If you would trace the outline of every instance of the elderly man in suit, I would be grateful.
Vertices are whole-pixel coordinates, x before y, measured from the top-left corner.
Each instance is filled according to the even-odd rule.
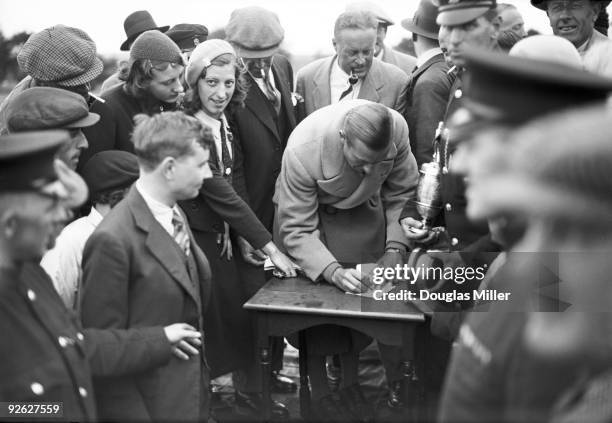
[[[388,26],[396,24],[391,18],[379,5],[367,1],[351,3],[347,6],[346,11],[366,11],[372,13],[378,21],[376,43],[374,56],[381,61],[397,66],[409,76],[416,65],[417,59],[413,56],[403,53],[393,49],[384,43],[387,33]]]
[[[363,11],[344,12],[335,21],[333,45],[336,51],[336,55],[318,60],[299,70],[297,74],[296,91],[304,98],[298,109],[298,120],[325,106],[349,99],[363,99],[377,102],[402,113],[405,107],[405,92],[407,85],[407,75],[395,66],[380,61],[374,58],[378,22],[373,14]]]
[[[612,78],[612,40],[595,30],[595,24],[601,12],[610,4],[610,0],[531,0],[531,4],[547,13],[553,33],[570,41],[578,50],[582,58],[585,69],[591,72]]]
[[[165,112],[150,117],[137,115],[133,138],[140,169],[140,177],[122,202],[107,215],[87,241],[83,255],[83,278],[82,319],[84,327],[126,329],[147,326],[165,326],[168,322],[184,321],[202,333],[202,316],[209,297],[211,275],[207,259],[195,242],[177,201],[196,197],[203,181],[212,175],[207,161],[209,154],[203,127],[197,120],[180,112]],[[178,355],[156,370],[115,377],[95,378],[94,383],[99,414],[103,420],[153,420],[207,421],[209,413],[209,376],[202,343],[183,344],[172,347]]]
[[[437,14],[437,7],[429,0],[421,0],[419,7],[413,18],[402,21],[402,26],[412,33],[412,37],[418,58],[415,71],[411,74],[407,96],[405,117],[409,127],[411,148],[419,166],[432,160],[434,135],[439,122],[443,121],[451,88],[455,78],[454,74],[449,74],[449,67],[444,58],[438,39],[440,27],[436,22]]]
[[[364,286],[361,273],[345,264],[377,262],[383,266],[393,267],[403,259],[406,249],[406,241],[398,222],[399,213],[407,200],[413,198],[418,177],[415,160],[410,151],[407,124],[400,114],[380,104],[362,100],[350,100],[326,107],[314,113],[297,126],[289,139],[276,189],[278,234],[288,252],[304,270],[308,278],[328,282],[347,292],[360,292]],[[329,407],[329,396],[324,367],[325,355],[340,353],[345,387],[356,383],[357,355],[363,340],[350,330],[332,326],[314,328],[307,331],[309,369],[314,395],[324,413]]]

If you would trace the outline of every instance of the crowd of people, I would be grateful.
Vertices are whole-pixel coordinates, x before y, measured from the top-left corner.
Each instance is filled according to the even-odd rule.
[[[484,278],[467,281],[417,281],[416,285],[449,292],[505,291],[508,301],[434,301],[427,308],[425,345],[415,346],[425,361],[418,374],[422,390],[413,403],[405,402],[401,348],[376,342],[387,393],[380,404],[368,404],[359,386],[360,352],[374,341],[354,329],[328,324],[305,329],[308,374],[312,395],[312,421],[383,421],[423,402],[417,421],[604,422],[612,420],[612,355],[609,284],[612,225],[612,143],[607,131],[612,118],[612,41],[607,37],[609,0],[531,0],[531,5],[548,16],[553,35],[530,34],[516,7],[493,0],[420,0],[415,15],[400,22],[412,37],[416,58],[385,46],[386,29],[396,20],[374,3],[352,3],[336,18],[332,41],[336,54],[312,62],[295,72],[289,59],[279,53],[285,32],[275,12],[256,6],[234,9],[224,30],[225,39],[208,39],[208,29],[201,23],[159,27],[148,11],[135,11],[124,20],[126,39],[120,47],[130,55],[94,96],[90,84],[104,70],[93,41],[84,30],[59,24],[31,35],[16,57],[25,75],[0,105],[0,323],[0,403],[62,403],[62,421],[215,421],[211,380],[231,373],[236,418],[255,421],[267,407],[276,421],[292,418],[286,405],[262,396],[262,377],[270,378],[273,393],[293,393],[298,386],[282,373],[285,339],[271,339],[271,375],[263,375],[257,358],[255,322],[242,305],[267,283],[264,262],[272,262],[279,277],[302,277],[356,294],[372,289],[372,276],[354,267],[368,262],[387,269],[405,265],[487,269]],[[438,169],[436,203],[422,196],[423,178],[432,169]]]

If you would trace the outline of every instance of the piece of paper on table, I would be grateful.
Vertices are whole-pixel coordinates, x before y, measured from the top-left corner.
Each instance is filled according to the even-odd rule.
[[[274,270],[276,269],[278,270],[272,261],[269,257],[267,257],[264,263],[264,271]],[[302,268],[296,264],[294,262],[292,268],[297,271],[302,271]]]
[[[392,281],[385,280],[383,283],[374,285],[374,288],[368,288],[366,292],[358,293],[346,292],[346,294],[355,295],[359,296],[372,298],[375,291],[388,292],[392,290],[394,286]],[[361,275],[361,281],[366,276],[372,273],[373,269],[377,267],[377,263],[365,263],[361,264],[357,264],[355,268]]]

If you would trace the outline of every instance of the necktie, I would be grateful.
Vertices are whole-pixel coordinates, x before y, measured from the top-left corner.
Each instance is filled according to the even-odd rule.
[[[189,256],[190,252],[190,242],[188,233],[185,224],[184,220],[182,216],[178,211],[174,209],[173,212],[172,223],[174,230],[173,236],[175,240],[185,255]]]
[[[268,99],[272,104],[277,114],[280,113],[280,93],[272,84],[269,77],[269,74],[264,72],[263,76],[264,84],[266,88],[266,92],[264,93]]]
[[[220,125],[221,147],[221,157],[222,165],[223,169],[222,169],[224,177],[229,178],[232,172],[232,168],[233,164],[232,160],[227,143],[227,138],[225,129],[225,125],[223,121],[224,120],[220,120],[221,126]]]
[[[350,94],[352,93],[354,85],[349,83],[349,87],[346,90],[342,92],[340,97],[338,101],[340,101]]]

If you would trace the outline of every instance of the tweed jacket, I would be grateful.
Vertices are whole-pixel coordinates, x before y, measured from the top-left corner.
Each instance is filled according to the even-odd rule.
[[[324,108],[314,113],[296,127],[288,142],[276,188],[275,197],[278,207],[277,219],[280,239],[287,251],[305,271],[309,278],[316,280],[327,266],[335,262],[359,262],[358,258],[365,252],[375,249],[384,252],[384,242],[398,242],[406,244],[406,239],[398,222],[399,214],[406,201],[414,197],[418,178],[415,160],[410,151],[407,124],[400,114],[392,110],[393,127],[391,132],[392,144],[385,159],[373,165],[370,173],[366,175],[354,171],[344,159],[343,146],[338,134],[347,112],[356,106],[368,103],[363,100],[348,100]],[[362,245],[358,240],[370,230],[382,236],[383,245],[372,245],[367,241]],[[348,240],[340,239],[346,235],[349,231]],[[356,213],[341,213],[352,210]],[[359,209],[366,207],[372,211]]]
[[[87,241],[83,255],[83,270],[82,321],[85,328],[114,329],[127,329],[161,327],[184,321],[203,332],[202,316],[210,296],[210,271],[208,262],[189,231],[191,255],[194,259],[197,277],[189,273],[184,256],[174,240],[156,220],[137,189],[132,187],[126,198],[109,213]],[[186,362],[173,356],[165,365],[149,371],[115,377],[103,377],[93,378],[100,419],[120,421],[140,420],[205,421],[208,417],[208,370],[203,346],[198,356],[193,356]]]
[[[405,111],[405,92],[407,88],[408,76],[396,66],[373,59],[372,65],[361,85],[358,98],[380,103],[401,113]],[[298,122],[314,111],[331,104],[331,97],[330,80],[331,70],[337,57],[337,55],[317,60],[307,65],[298,71],[296,78],[296,92],[304,98],[303,112],[298,113]]]
[[[280,114],[276,113],[269,101],[262,92],[256,82],[251,80],[251,85],[245,103],[245,107],[235,110],[233,118],[239,141],[235,144],[236,154],[237,166],[243,168],[247,195],[249,204],[260,220],[268,230],[272,230],[274,210],[272,199],[276,180],[280,172],[282,156],[289,136],[296,125],[295,115],[291,95],[293,84],[293,71],[289,62],[284,56],[275,55],[271,67],[276,87],[280,91],[281,103]]]

